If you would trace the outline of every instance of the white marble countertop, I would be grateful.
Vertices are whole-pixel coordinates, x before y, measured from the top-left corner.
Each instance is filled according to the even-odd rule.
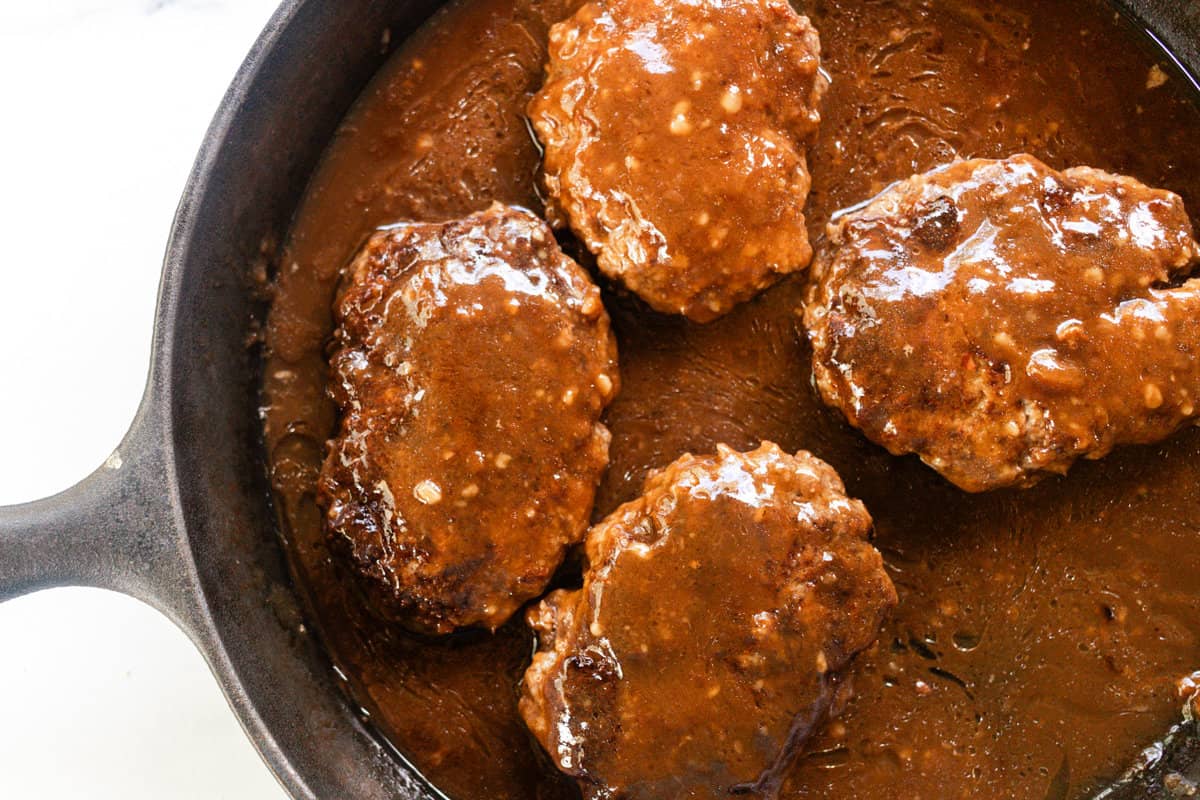
[[[134,413],[145,379],[160,263],[175,206],[211,115],[240,62],[277,0],[49,0],[0,3],[0,80],[6,109],[0,133],[0,213],[5,250],[0,295],[0,419],[6,420],[5,459],[0,460],[0,504],[29,500],[64,489],[101,463],[119,441]],[[66,589],[39,593],[0,605],[0,798],[47,800],[282,798],[283,793],[245,738],[199,654],[164,617],[134,600],[98,590]]]

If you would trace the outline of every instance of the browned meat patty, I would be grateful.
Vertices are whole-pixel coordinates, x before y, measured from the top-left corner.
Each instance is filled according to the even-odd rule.
[[[718,3],[671,0],[605,0],[584,5],[572,18],[552,28],[546,84],[530,105],[530,118],[544,149],[544,170],[552,223],[568,223],[597,257],[600,270],[624,284],[658,311],[684,314],[698,322],[713,320],[788,273],[805,268],[812,257],[802,211],[811,185],[803,146],[819,125],[818,102],[829,81],[819,70],[819,38],[807,19],[796,14],[785,0],[724,0]]]
[[[1188,216],[1178,195],[1087,167],[1057,172],[1028,155],[1005,159],[958,162],[894,185],[861,209],[843,216],[830,227],[828,249],[818,260],[805,316],[813,345],[816,382],[826,402],[838,408],[871,439],[896,454],[914,453],[961,488],[971,491],[1032,484],[1046,473],[1064,473],[1078,457],[1099,459],[1119,443],[1151,443],[1164,438],[1196,414],[1200,376],[1200,281],[1182,281],[1200,258]]]
[[[848,497],[834,469],[809,454],[788,455],[772,443],[746,454],[720,447],[717,456],[684,456],[648,480],[642,497],[624,505],[590,531],[587,541],[588,568],[581,591],[556,591],[528,614],[540,645],[526,674],[520,712],[559,769],[577,778],[586,798],[727,798],[731,792],[772,784],[807,737],[827,717],[842,670],[853,656],[871,644],[897,599],[878,552],[867,542],[872,520],[861,503]]]
[[[403,224],[374,234],[350,266],[336,308],[336,350],[331,360],[331,393],[344,415],[321,472],[319,496],[329,533],[362,575],[382,612],[416,630],[440,633],[462,626],[498,627],[525,602],[542,592],[568,546],[580,540],[586,530],[598,480],[607,462],[609,433],[599,420],[618,383],[615,342],[598,291],[582,269],[560,251],[548,227],[528,212],[496,205],[487,211],[444,224]]]

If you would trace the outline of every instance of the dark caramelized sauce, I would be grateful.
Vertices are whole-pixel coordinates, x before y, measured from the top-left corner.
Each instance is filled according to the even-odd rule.
[[[1177,716],[1176,681],[1200,666],[1200,431],[1191,428],[1159,447],[1127,448],[1028,490],[964,495],[914,459],[896,459],[867,442],[819,403],[810,385],[810,356],[795,315],[802,279],[790,280],[706,327],[654,314],[627,298],[608,295],[621,346],[622,393],[607,415],[614,444],[596,515],[635,495],[646,472],[688,450],[711,453],[718,442],[749,449],[763,439],[810,450],[839,469],[850,493],[866,502],[900,596],[900,610],[853,672],[854,700],[812,744],[786,782],[783,797],[1075,798],[1111,779]],[[459,800],[572,796],[573,789],[551,771],[516,715],[516,686],[529,657],[531,638],[518,619],[494,636],[471,632],[435,642],[408,637],[372,617],[327,549],[312,488],[335,413],[324,392],[331,301],[339,270],[371,229],[403,218],[439,219],[484,208],[494,199],[540,209],[534,186],[538,158],[521,113],[540,81],[548,24],[570,13],[571,0],[460,0],[442,12],[394,56],[351,112],[311,183],[280,261],[265,364],[266,436],[278,506],[295,571],[332,658],[381,732],[445,793]],[[954,158],[1030,152],[1057,168],[1086,163],[1180,192],[1194,215],[1200,207],[1200,118],[1178,75],[1161,76],[1136,32],[1099,0],[915,2],[830,0],[800,5],[821,31],[825,67],[833,77],[818,143],[809,155],[815,186],[807,211],[816,244],[833,210],[865,200],[889,182]]]

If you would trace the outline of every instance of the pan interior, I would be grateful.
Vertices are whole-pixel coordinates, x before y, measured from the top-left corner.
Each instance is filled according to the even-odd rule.
[[[606,418],[613,434],[612,463],[601,487],[597,516],[637,494],[644,475],[686,451],[709,452],[719,443],[746,449],[765,439],[812,452],[833,464],[876,519],[877,539],[901,596],[900,610],[855,670],[853,699],[840,719],[813,743],[784,786],[782,797],[1083,797],[1113,778],[1178,716],[1175,682],[1200,666],[1200,547],[1200,430],[1187,430],[1158,447],[1126,448],[1027,491],[965,496],[913,459],[896,459],[867,443],[817,400],[809,382],[810,353],[797,326],[801,278],[784,282],[716,323],[700,326],[655,314],[606,289],[619,339],[623,390]],[[325,648],[373,726],[434,784],[454,799],[571,797],[574,790],[549,768],[517,718],[515,688],[530,653],[530,636],[518,619],[493,636],[469,632],[433,642],[407,636],[372,617],[326,545],[313,492],[325,442],[337,420],[324,390],[331,303],[340,269],[371,229],[403,219],[442,219],[475,211],[495,200],[541,209],[535,185],[539,157],[521,115],[541,79],[548,25],[571,12],[568,0],[457,0],[438,14],[390,57],[348,115],[320,162],[278,257],[263,367],[263,419],[272,488],[290,565]],[[821,32],[825,67],[833,76],[819,139],[809,155],[815,183],[807,212],[816,241],[833,211],[867,198],[892,181],[952,159],[1029,152],[1057,168],[1087,163],[1181,193],[1193,214],[1200,210],[1200,116],[1188,83],[1131,23],[1098,0],[956,0],[951,3],[824,1],[801,4]]]

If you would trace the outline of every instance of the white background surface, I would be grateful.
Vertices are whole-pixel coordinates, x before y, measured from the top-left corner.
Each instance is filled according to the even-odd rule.
[[[119,442],[138,404],[147,370],[152,319],[162,255],[174,210],[207,124],[237,67],[275,6],[275,0],[0,0],[0,242],[0,420],[4,420],[4,458],[0,459],[0,504],[30,500],[64,489],[100,464]],[[97,590],[69,589],[44,592],[0,605],[0,799],[128,800],[282,798],[282,793],[240,729],[197,651],[163,616],[133,600]]]

